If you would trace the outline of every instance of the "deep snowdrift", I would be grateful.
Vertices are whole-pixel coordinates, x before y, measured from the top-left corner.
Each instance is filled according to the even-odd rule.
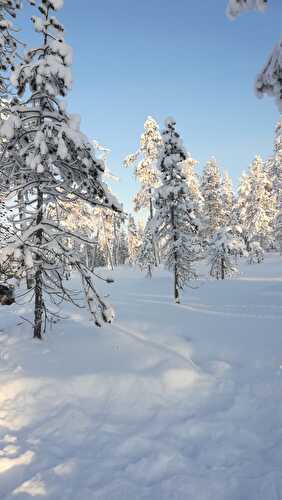
[[[115,324],[100,331],[90,323],[87,312],[66,308],[67,320],[56,325],[42,343],[31,340],[31,326],[21,317],[30,318],[28,306],[1,307],[0,312],[0,498],[7,500],[45,499],[56,500],[275,500],[282,498],[282,261],[279,256],[268,256],[264,264],[251,266],[243,265],[240,278],[223,282],[201,281],[197,289],[186,289],[181,306],[174,305],[171,299],[171,284],[167,273],[159,271],[151,282],[138,272],[126,268],[115,271],[116,282],[109,290],[118,315]]]

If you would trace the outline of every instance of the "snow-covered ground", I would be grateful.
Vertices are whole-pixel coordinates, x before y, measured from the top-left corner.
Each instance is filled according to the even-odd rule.
[[[282,500],[282,258],[270,254],[262,265],[242,265],[240,277],[225,282],[201,281],[196,289],[186,288],[181,306],[173,304],[171,297],[171,282],[167,272],[159,271],[151,282],[138,272],[127,268],[115,271],[116,283],[110,287],[111,300],[117,310],[117,319],[113,325],[100,330],[91,325],[86,311],[67,309],[68,319],[54,326],[42,343],[31,340],[31,326],[21,317],[30,318],[27,306],[0,307],[0,498],[4,500],[48,499],[57,500]]]

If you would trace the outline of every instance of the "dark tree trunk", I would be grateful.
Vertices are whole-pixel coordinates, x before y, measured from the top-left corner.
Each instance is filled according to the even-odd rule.
[[[178,255],[176,250],[174,250],[174,295],[175,301],[178,305],[180,302],[179,281],[178,278]],[[171,217],[172,225],[174,233],[173,239],[176,244],[177,240],[175,229],[175,225],[174,210],[172,206],[171,211]]]
[[[43,294],[42,271],[42,264],[40,263],[41,257],[37,253],[36,260],[38,261],[36,274],[35,275],[35,299],[34,322],[34,332],[33,337],[38,339],[42,339],[42,328],[44,307]],[[37,194],[37,214],[36,223],[37,225],[41,224],[43,217],[43,194],[38,187]],[[36,236],[36,244],[39,248],[41,246],[43,237],[43,233],[42,229],[38,229]]]
[[[38,269],[35,276],[35,303],[34,326],[34,333],[33,337],[41,340],[42,338],[42,333],[43,311],[44,305],[43,301],[42,278],[42,270]]]
[[[224,280],[225,278],[225,268],[224,261],[224,257],[221,257],[221,279]]]
[[[246,244],[246,249],[249,253],[250,249],[250,243],[247,236],[244,236],[245,246]]]

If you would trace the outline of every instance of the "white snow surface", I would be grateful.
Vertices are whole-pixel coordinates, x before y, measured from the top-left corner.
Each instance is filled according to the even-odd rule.
[[[116,283],[110,286],[111,302],[116,306],[116,321],[103,329],[93,328],[86,311],[68,308],[64,311],[68,318],[54,326],[43,342],[31,340],[31,325],[21,318],[32,319],[28,306],[18,305],[0,308],[0,500],[277,500],[282,498],[282,342],[281,338],[282,310],[282,257],[268,254],[263,264],[241,266],[241,276],[221,282],[202,279],[196,289],[186,288],[181,305],[175,305],[171,299],[172,285],[169,274],[159,270],[151,281],[135,270],[125,267],[114,271]]]

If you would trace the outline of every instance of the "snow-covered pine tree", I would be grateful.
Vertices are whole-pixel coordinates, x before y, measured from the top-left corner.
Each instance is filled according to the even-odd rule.
[[[0,247],[4,245],[6,240],[10,237],[10,232],[11,226],[8,219],[8,213],[9,213],[6,205],[4,196],[0,194]]]
[[[261,157],[257,156],[252,163],[249,169],[248,175],[243,175],[240,181],[238,199],[239,215],[240,223],[247,250],[251,251],[250,244],[254,242],[258,242],[262,248],[267,248],[269,245],[273,236],[273,223],[275,215],[275,201],[272,192],[272,184],[271,179],[264,168],[264,164]]]
[[[93,270],[96,267],[106,266],[111,269],[118,264],[121,227],[124,221],[124,216],[120,213],[104,207],[93,206],[81,199],[74,198],[70,195],[69,200],[55,209],[64,228],[69,231],[78,233],[86,239],[82,241],[69,239],[70,247],[78,251],[83,255],[88,267]],[[49,205],[49,214],[51,218],[55,218],[56,214],[53,206]],[[87,239],[91,244],[86,243]]]
[[[140,246],[139,252],[137,258],[137,262],[140,267],[142,271],[146,271],[147,276],[150,278],[152,277],[152,270],[155,264],[155,251],[153,242],[154,240],[154,236],[155,232],[152,219],[151,221],[149,218],[145,227],[142,239],[142,243]]]
[[[29,279],[30,294],[34,297],[34,337],[41,338],[46,326],[46,320],[56,313],[52,304],[59,305],[65,300],[79,306],[82,302],[77,300],[77,293],[67,287],[64,279],[66,266],[70,266],[79,273],[87,304],[96,324],[100,326],[102,320],[109,322],[112,318],[112,309],[97,292],[94,282],[94,276],[79,254],[71,250],[65,241],[70,238],[84,240],[79,234],[65,229],[59,219],[51,220],[48,216],[48,207],[51,203],[56,207],[69,200],[69,196],[82,199],[91,204],[119,210],[118,204],[101,181],[101,175],[104,169],[103,163],[95,158],[93,147],[79,130],[79,117],[66,113],[64,103],[60,98],[65,97],[71,86],[71,71],[72,55],[70,47],[64,42],[64,28],[52,13],[63,6],[63,0],[45,0],[38,4],[39,15],[31,17],[35,28],[42,35],[42,44],[38,48],[29,50],[20,65],[16,67],[11,79],[19,97],[25,97],[21,104],[16,98],[11,105],[11,114],[1,127],[0,135],[7,141],[0,159],[1,188],[6,191],[10,198],[14,195],[13,226],[16,237],[13,245],[9,246],[9,252],[21,262],[24,276],[32,272],[34,276],[34,282]]]
[[[193,212],[196,218],[200,220],[202,219],[203,211],[203,206],[204,200],[201,192],[200,185],[200,179],[199,175],[195,172],[195,168],[198,164],[198,161],[194,160],[190,154],[191,153],[187,153],[187,158],[182,163],[183,172],[187,184],[188,192],[188,197],[193,207]]]
[[[123,228],[121,228],[119,237],[118,256],[117,265],[125,265],[128,260],[129,255],[128,248],[128,239],[126,234]]]
[[[128,257],[130,265],[134,265],[136,263],[141,244],[141,240],[140,233],[137,228],[135,222],[133,215],[129,215],[128,220]]]
[[[282,181],[282,118],[277,123],[275,129],[274,143],[273,150],[273,154],[266,162],[266,169],[272,180],[273,189],[273,193],[276,198],[277,199],[281,181]]]
[[[233,223],[234,198],[233,190],[232,185],[232,181],[230,176],[226,170],[225,170],[223,175],[222,184],[222,195],[223,217],[224,219],[223,224],[226,226],[231,228]]]
[[[205,165],[202,177],[201,189],[204,200],[205,233],[208,241],[212,238],[215,233],[224,223],[224,214],[221,187],[221,174],[215,158],[211,158]]]
[[[274,233],[276,246],[280,253],[281,256],[282,254],[282,190],[281,188],[281,193],[279,199],[277,207],[277,212],[274,225]]]
[[[223,280],[237,272],[237,269],[234,260],[234,255],[243,250],[241,241],[234,237],[230,228],[224,227],[217,231],[214,235],[212,240],[209,246],[209,258],[211,267],[210,270],[210,275],[218,280],[220,279]]]
[[[275,132],[274,149],[274,153],[272,157],[268,162],[268,170],[271,176],[273,184],[273,192],[275,200],[276,208],[276,214],[274,222],[274,235],[276,244],[281,254],[282,254],[282,120],[280,119],[276,126]]]
[[[123,217],[119,214],[114,213],[112,210],[102,209],[97,209],[98,228],[97,237],[98,244],[103,251],[106,261],[108,269],[112,269],[118,265],[118,256],[120,240],[120,234],[121,226],[123,222]]]
[[[238,216],[238,220],[241,230],[242,237],[247,251],[249,251],[250,247],[250,241],[249,228],[247,222],[247,201],[249,200],[250,192],[251,188],[249,175],[245,172],[243,172],[240,177],[239,182],[238,188],[238,192],[236,204],[236,209]]]
[[[166,267],[173,273],[174,283],[174,298],[176,303],[180,303],[180,299],[181,291],[188,281],[197,278],[197,274],[194,268],[195,261],[199,260],[201,256],[201,249],[198,243],[197,232],[197,225],[193,212],[193,206],[188,197],[188,189],[185,177],[183,173],[182,164],[187,158],[187,154],[180,137],[175,129],[176,121],[172,118],[168,118],[165,123],[165,128],[162,134],[164,146],[160,154],[158,166],[160,173],[161,184],[156,193],[156,199],[155,203],[156,209],[155,226],[158,239],[161,242],[162,258]]]
[[[140,141],[139,148],[136,153],[128,155],[123,164],[127,167],[134,164],[135,176],[140,185],[140,189],[134,198],[134,207],[135,211],[145,210],[149,210],[149,219],[152,220],[154,215],[154,205],[153,203],[155,190],[159,182],[158,177],[157,162],[160,151],[162,147],[162,138],[160,133],[158,124],[155,119],[149,116],[144,123],[144,131],[141,136]],[[152,240],[151,245],[153,246],[155,259],[155,266],[157,266],[159,262],[159,254],[153,231],[151,233]]]
[[[84,240],[75,239],[71,236],[65,240],[70,249],[81,254],[84,258],[87,265],[90,269],[93,269],[93,256],[95,253],[95,247],[97,243],[96,239],[97,229],[97,209],[84,200],[73,196],[70,194],[67,201],[62,201],[59,205],[50,203],[48,207],[48,217],[52,220],[59,220],[61,225],[67,232],[79,234]],[[87,243],[89,240],[91,244]]]
[[[157,161],[160,150],[162,146],[162,140],[158,124],[153,118],[149,116],[144,123],[144,131],[141,136],[139,148],[136,153],[128,155],[123,164],[127,167],[134,164],[136,178],[140,184],[140,189],[134,199],[134,207],[136,211],[143,209],[149,209],[150,219],[153,217],[153,199],[154,191],[158,184],[158,180]]]

